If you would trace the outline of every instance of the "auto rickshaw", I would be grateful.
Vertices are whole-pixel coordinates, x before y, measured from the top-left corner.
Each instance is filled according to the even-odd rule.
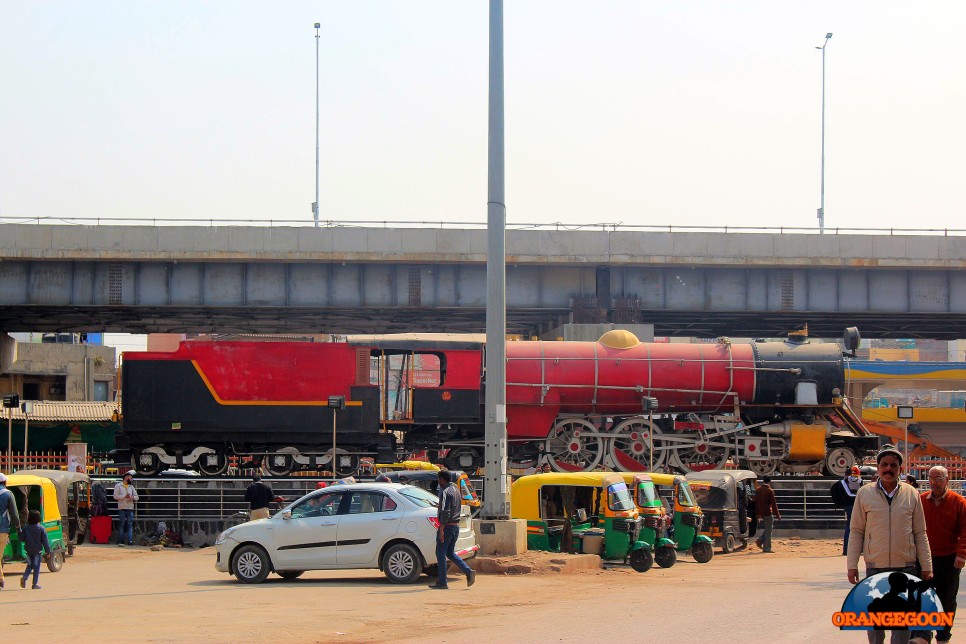
[[[639,539],[641,521],[627,487],[619,473],[578,472],[574,473],[544,473],[520,477],[511,486],[511,517],[527,520],[527,540],[529,549],[556,552],[597,551],[593,544],[602,538],[601,555],[603,559],[627,562],[638,572],[645,572],[651,568],[654,560],[650,545]]]
[[[407,483],[424,489],[434,494],[438,493],[438,471],[422,470],[402,470],[382,473],[379,475],[394,483]],[[457,470],[450,470],[451,476],[456,476],[462,504],[469,506],[472,517],[478,514],[481,507],[481,501],[471,481],[465,472]],[[377,476],[377,481],[383,480]]]
[[[623,473],[622,476],[628,487],[642,521],[640,536],[641,540],[651,545],[654,551],[655,562],[662,568],[668,568],[674,565],[677,557],[676,553],[677,545],[674,541],[666,536],[670,523],[670,518],[649,474],[637,473]]]
[[[721,547],[723,553],[729,553],[736,550],[738,541],[744,549],[754,534],[753,520],[755,513],[751,508],[754,498],[756,474],[748,470],[707,470],[688,473],[686,477],[704,514],[701,532],[714,540],[716,546]]]
[[[90,515],[91,500],[90,487],[90,477],[85,473],[54,470],[36,469],[38,470],[21,470],[18,474],[31,475],[51,479],[56,489],[59,508],[61,514],[63,531],[67,536],[67,555],[72,557],[75,546],[83,543],[86,537]]]
[[[671,514],[671,526],[670,535],[676,544],[678,552],[689,552],[697,563],[708,563],[713,557],[713,541],[707,536],[699,533],[703,520],[703,513],[695,499],[688,481],[682,476],[651,472],[649,475],[661,498],[668,501],[668,509]]]
[[[57,491],[52,481],[46,478],[18,473],[7,476],[6,488],[14,494],[22,525],[26,525],[29,510],[38,510],[41,515],[41,524],[47,533],[51,549],[51,556],[47,558],[47,567],[52,572],[57,572],[62,568],[65,558],[66,546],[64,538],[62,521],[57,498]],[[3,553],[3,562],[26,562],[24,547],[15,531],[10,533],[10,539]]]

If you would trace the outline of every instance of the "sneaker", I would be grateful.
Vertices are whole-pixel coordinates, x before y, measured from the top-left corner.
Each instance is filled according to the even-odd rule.
[[[26,578],[21,578],[20,584],[21,588],[25,588],[26,586]]]
[[[121,542],[120,542],[116,544],[118,545],[116,546],[121,547],[125,547],[125,543]]]
[[[41,589],[41,586],[36,584],[34,584],[33,586],[32,584],[32,589],[36,590],[37,589]]]
[[[130,541],[126,544],[129,546],[134,546],[133,541]]]
[[[429,585],[428,588],[433,589],[437,589],[446,590],[448,589],[448,585],[441,585],[437,583],[431,585]]]
[[[476,573],[474,570],[470,570],[466,575],[467,583],[467,587],[471,587],[475,583],[476,579]]]
[[[763,544],[761,539],[756,539],[755,541],[755,545],[760,549],[764,548],[763,547]]]

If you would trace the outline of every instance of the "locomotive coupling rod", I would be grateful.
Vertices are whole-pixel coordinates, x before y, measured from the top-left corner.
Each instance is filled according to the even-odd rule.
[[[796,375],[801,375],[801,368],[771,368],[753,367],[731,366],[726,366],[725,369],[734,370],[747,370],[769,372],[779,372],[790,373]]]

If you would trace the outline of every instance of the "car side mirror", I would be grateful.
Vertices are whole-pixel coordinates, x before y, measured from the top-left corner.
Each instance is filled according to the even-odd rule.
[[[285,520],[290,520],[292,517],[292,512],[289,510],[282,512],[282,519]]]

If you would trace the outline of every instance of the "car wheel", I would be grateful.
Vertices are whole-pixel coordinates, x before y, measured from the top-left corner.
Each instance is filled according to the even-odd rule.
[[[53,550],[47,560],[46,564],[50,572],[57,572],[61,570],[64,562],[64,553],[60,550]]]
[[[271,569],[271,562],[265,550],[257,545],[249,544],[238,549],[233,556],[231,567],[237,579],[243,583],[261,583],[266,579]]]
[[[713,549],[711,543],[705,542],[700,542],[693,545],[691,552],[693,558],[699,563],[706,563],[712,560],[713,554]]]
[[[676,563],[676,551],[671,546],[662,546],[656,549],[654,557],[657,564],[663,568],[670,568]]]
[[[406,543],[398,543],[386,550],[382,560],[382,567],[387,578],[394,583],[412,583],[416,581],[422,572],[421,554],[411,545]]]
[[[287,580],[293,580],[298,578],[304,574],[305,570],[287,570],[285,571],[278,571],[278,575],[283,578]]]
[[[654,558],[649,549],[641,548],[630,553],[630,563],[633,569],[638,572],[647,572],[653,566]]]

